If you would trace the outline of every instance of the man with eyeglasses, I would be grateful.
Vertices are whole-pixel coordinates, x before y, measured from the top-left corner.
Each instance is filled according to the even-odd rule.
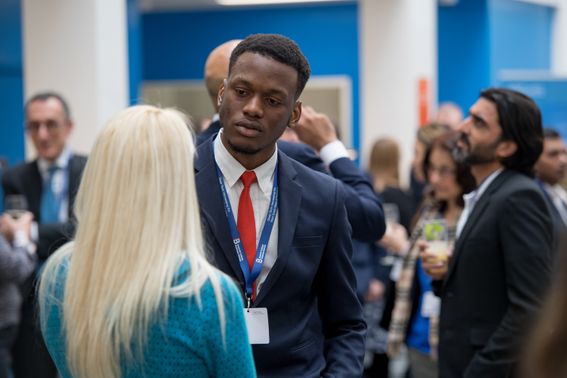
[[[424,269],[435,281],[437,293],[442,299],[439,329],[439,370],[441,378],[474,377],[492,378],[516,376],[524,338],[529,331],[530,320],[539,307],[541,298],[549,285],[552,241],[552,222],[543,194],[533,179],[533,168],[542,150],[543,140],[540,110],[532,99],[516,91],[500,88],[492,88],[481,92],[480,97],[469,111],[469,115],[460,126],[461,137],[454,155],[456,159],[469,164],[477,185],[476,190],[464,196],[465,206],[457,227],[457,238],[451,260],[447,263],[434,262],[425,244],[421,256]]]
[[[26,198],[28,209],[33,215],[35,222],[32,228],[32,237],[37,244],[38,268],[36,272],[23,287],[24,299],[18,336],[13,351],[13,367],[15,378],[56,377],[56,369],[45,347],[40,333],[35,310],[35,282],[41,266],[56,249],[69,240],[74,231],[72,210],[75,196],[86,161],[86,157],[74,154],[67,144],[74,126],[67,103],[61,95],[53,92],[43,92],[35,95],[28,100],[25,106],[26,130],[37,153],[37,159],[14,167],[5,172],[2,181],[5,196],[22,195]]]

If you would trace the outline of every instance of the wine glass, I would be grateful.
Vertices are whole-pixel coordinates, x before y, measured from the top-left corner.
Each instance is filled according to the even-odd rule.
[[[9,214],[12,218],[17,219],[22,215],[28,210],[28,205],[26,197],[23,195],[16,194],[12,195],[6,195],[5,199],[4,210],[5,208],[5,213]]]

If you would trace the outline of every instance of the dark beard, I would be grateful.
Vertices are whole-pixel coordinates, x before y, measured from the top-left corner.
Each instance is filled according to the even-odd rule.
[[[456,146],[452,151],[452,155],[456,162],[462,164],[471,166],[484,164],[493,162],[497,160],[496,155],[496,149],[501,140],[499,139],[489,145],[477,146],[475,150],[472,150],[470,144],[465,136],[461,136],[461,141],[468,146],[468,150],[463,149]]]

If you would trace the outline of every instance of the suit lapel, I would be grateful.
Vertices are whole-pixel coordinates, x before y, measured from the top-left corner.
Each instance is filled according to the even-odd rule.
[[[24,186],[22,189],[25,194],[27,190],[28,192],[27,196],[29,211],[33,213],[36,221],[41,221],[40,216],[40,208],[41,196],[43,188],[43,181],[38,167],[37,160],[35,160],[27,165],[27,174],[23,175],[24,179]]]
[[[450,261],[449,268],[446,279],[444,280],[445,284],[448,282],[451,275],[455,269],[462,251],[463,246],[472,230],[481,220],[483,214],[490,203],[493,194],[502,184],[504,182],[508,172],[505,169],[488,187],[482,195],[474,207],[472,212],[466,222],[455,244],[453,251],[453,255]]]
[[[278,181],[279,179],[278,190],[278,256],[276,261],[269,273],[256,300],[256,305],[260,305],[263,300],[272,288],[286,266],[292,247],[297,221],[299,215],[302,195],[302,187],[296,180],[297,173],[290,159],[282,153],[278,153]]]
[[[234,273],[234,276],[244,280],[233,244],[220,190],[213,152],[213,145],[212,141],[207,141],[200,145],[197,151],[197,156],[195,161],[196,181],[197,192],[199,200],[201,211],[209,228],[211,236],[215,239],[220,246],[225,257]]]

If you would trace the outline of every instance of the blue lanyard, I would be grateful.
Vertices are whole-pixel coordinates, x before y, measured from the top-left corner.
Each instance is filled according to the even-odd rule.
[[[253,288],[253,284],[259,275],[262,269],[269,240],[276,217],[278,206],[278,171],[277,164],[274,173],[274,181],[267,215],[256,251],[256,257],[252,269],[250,270],[234,217],[227,191],[224,184],[224,179],[218,165],[216,165],[216,171],[223,198],[225,213],[229,223],[231,235],[242,272],[244,276],[246,288],[246,295],[249,302],[251,300]]]

